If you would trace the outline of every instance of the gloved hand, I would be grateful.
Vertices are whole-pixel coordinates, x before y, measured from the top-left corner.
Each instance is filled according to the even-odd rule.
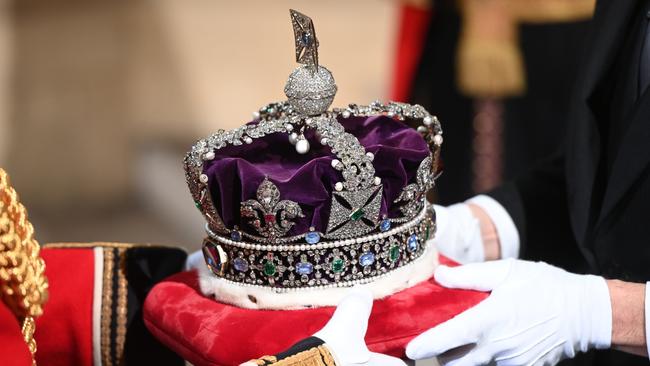
[[[563,359],[572,357],[591,348],[607,348],[611,346],[612,318],[611,302],[607,284],[602,277],[573,274],[544,263],[508,259],[499,261],[471,264],[453,268],[440,265],[435,274],[435,279],[445,287],[487,291],[491,291],[491,295],[481,303],[450,320],[427,331],[410,342],[406,350],[406,355],[414,360],[438,356],[443,365],[483,365],[492,362],[497,365],[552,365]]]
[[[364,340],[372,307],[373,299],[371,292],[363,287],[354,287],[346,297],[341,301],[329,322],[321,330],[313,335],[323,340],[330,348],[342,366],[407,366],[404,362],[397,358],[382,354],[370,352],[367,347]]]
[[[433,240],[440,253],[460,263],[483,262],[485,258],[484,248],[482,240],[479,220],[473,215],[468,205],[464,203],[459,203],[447,207],[436,205],[434,207],[436,213],[437,229],[436,234]]]
[[[365,288],[360,286],[353,288],[347,296],[343,298],[327,324],[320,330],[313,335],[325,342],[337,362],[337,366],[407,366],[404,362],[397,358],[369,351],[364,340],[372,307],[373,299],[371,292]],[[254,362],[249,361],[239,366],[256,366]]]

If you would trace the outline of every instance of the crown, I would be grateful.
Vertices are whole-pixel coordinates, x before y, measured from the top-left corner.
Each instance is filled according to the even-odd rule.
[[[366,105],[350,104],[346,107],[329,109],[337,89],[332,73],[318,63],[318,43],[312,19],[291,9],[297,62],[303,64],[291,73],[285,87],[286,101],[268,104],[255,113],[253,122],[229,131],[221,130],[195,143],[184,159],[187,180],[194,202],[207,220],[203,252],[208,267],[222,289],[241,286],[276,293],[344,287],[376,281],[415,263],[428,251],[434,250],[426,244],[435,231],[435,215],[425,193],[434,186],[438,173],[438,160],[442,137],[441,123],[421,106],[394,102],[384,103],[376,101]],[[232,298],[221,298],[236,303]]]

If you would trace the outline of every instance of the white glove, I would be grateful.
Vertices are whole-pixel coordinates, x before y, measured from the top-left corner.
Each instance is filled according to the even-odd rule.
[[[369,351],[364,340],[372,307],[373,299],[371,292],[365,288],[360,286],[353,288],[347,296],[342,299],[328,323],[319,331],[313,335],[323,340],[334,356],[339,366],[407,366],[404,362],[397,358]],[[251,361],[239,366],[256,366]]]
[[[397,358],[369,351],[364,340],[374,298],[369,290],[363,287],[355,287],[350,292],[339,304],[330,321],[321,330],[313,335],[323,340],[331,349],[341,366],[357,365],[362,366],[407,366],[404,362]]]
[[[577,352],[584,352],[591,348],[607,348],[611,346],[612,315],[610,295],[606,282],[602,277],[573,274],[541,262],[530,262],[508,259],[499,261],[471,264],[453,268],[440,265],[435,274],[435,279],[445,287],[487,291],[493,291],[487,299],[452,319],[423,333],[408,344],[406,354],[413,359],[420,359],[443,355],[439,359],[443,365],[483,365],[491,362],[497,365],[553,365],[563,359],[574,357]]]
[[[440,252],[444,255],[460,263],[483,262],[485,258],[484,248],[482,240],[479,220],[472,213],[468,205],[463,203],[459,203],[447,207],[434,205],[436,216],[437,231],[433,241]]]

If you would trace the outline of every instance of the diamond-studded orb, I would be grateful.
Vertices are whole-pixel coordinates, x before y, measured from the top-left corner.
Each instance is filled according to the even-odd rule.
[[[332,103],[337,89],[332,73],[323,66],[314,67],[305,65],[297,68],[290,75],[285,87],[284,91],[289,103],[297,111],[301,114],[308,115],[317,115],[326,111]]]

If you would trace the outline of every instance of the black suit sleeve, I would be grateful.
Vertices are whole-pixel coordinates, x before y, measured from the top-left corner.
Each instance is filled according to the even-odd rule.
[[[518,230],[520,238],[520,258],[530,260],[545,261],[573,271],[581,271],[582,265],[575,260],[581,257],[571,229],[566,193],[566,189],[564,169],[564,159],[561,154],[542,162],[534,169],[512,181],[501,186],[488,194],[501,203],[511,216]]]

